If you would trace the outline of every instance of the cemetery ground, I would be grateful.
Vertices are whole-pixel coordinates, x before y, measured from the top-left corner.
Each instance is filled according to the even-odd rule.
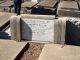
[[[39,57],[41,53],[44,46],[44,44],[42,43],[29,43],[30,45],[28,49],[29,50],[26,50],[20,60],[38,60]]]
[[[41,53],[44,46],[44,43],[41,43],[37,42],[39,43],[35,42],[26,42],[28,41],[24,42],[26,41],[18,42],[17,42],[13,40],[10,40],[6,39],[8,40],[0,39],[0,60],[38,60],[39,57]]]
[[[35,15],[35,19],[34,21],[32,17],[33,23],[31,22],[32,23],[28,26],[25,22],[24,19],[22,21],[26,24],[24,24],[23,28],[25,25],[26,27],[27,28],[22,30],[24,30],[23,36],[25,36],[24,32],[26,31],[27,33],[28,28],[30,33],[31,34],[26,34],[30,36],[30,39],[34,38],[32,37],[33,26],[31,29],[30,26],[32,24],[37,24],[39,29],[39,27],[48,33],[42,34],[38,36],[38,35],[39,34],[35,35],[35,39],[36,37],[40,37],[40,38],[31,40],[29,41],[19,41],[21,42],[14,41],[17,39],[14,37],[16,39],[11,40],[10,38],[12,37],[11,34],[10,30],[11,28],[10,23],[10,19],[12,15],[15,15],[14,12],[13,4],[11,0],[11,2],[0,3],[0,60],[80,60],[80,44],[79,46],[75,46],[73,43],[73,45],[70,43],[70,45],[67,45],[66,42],[64,42],[65,44],[62,43],[58,44],[54,44],[52,41],[52,43],[48,42],[50,43],[44,43],[39,41],[37,42],[32,42],[35,40],[52,40],[47,38],[49,37],[50,38],[50,37],[53,38],[53,34],[50,33],[54,33],[53,30],[56,30],[54,31],[60,33],[60,37],[59,34],[58,35],[54,34],[57,36],[59,36],[59,37],[55,37],[58,38],[62,39],[66,41],[68,40],[63,39],[64,37],[63,38],[64,33],[62,32],[66,32],[64,30],[64,26],[62,26],[66,23],[63,24],[62,20],[58,21],[56,18],[56,22],[53,21],[54,17],[55,19],[54,15],[56,14],[57,8],[57,6],[58,2],[54,1],[56,2],[50,3],[53,2],[49,0],[48,3],[46,1],[48,0],[46,0],[42,1],[42,2],[38,4],[39,3],[33,3],[29,2],[23,3],[21,12],[23,15],[23,13],[27,13],[27,14],[25,14],[26,16],[29,17],[29,14],[28,16],[27,15],[28,13],[31,14],[34,16]],[[77,31],[76,36],[74,35],[76,34],[70,36],[71,38],[72,36],[72,38],[71,43],[72,41],[76,37],[77,35],[79,39],[79,43],[80,41],[80,40],[79,36],[80,34],[79,31],[80,29],[78,31],[77,28],[73,30],[72,34],[76,31]],[[13,24],[15,28],[11,29],[13,30],[14,30],[14,35],[18,37],[17,35],[17,31],[16,30],[19,30],[19,26],[21,26],[22,27],[21,25],[17,26],[17,24],[13,23]],[[67,13],[63,11],[65,10],[61,8],[61,10],[58,10],[61,14],[57,14],[60,16],[65,15],[68,15],[64,13]],[[79,10],[78,12],[77,9],[76,10],[73,15],[68,13],[69,15],[74,16],[75,14],[76,12],[77,15],[75,15],[80,17],[80,13],[78,15]],[[37,22],[36,16],[38,18],[36,14],[38,14],[43,15],[38,17],[40,17],[40,20],[39,18]],[[34,33],[37,30],[38,32],[43,31],[41,30],[39,30],[35,29]],[[41,5],[45,7],[45,9],[39,6],[40,5]],[[27,19],[26,21],[29,23],[30,23],[30,20]],[[74,12],[71,11],[72,10],[67,10],[69,11],[72,13]],[[15,19],[14,23],[16,20],[19,24],[19,21]],[[71,22],[70,24],[74,24],[73,23],[74,22],[68,21]],[[62,4],[62,7],[64,8],[65,5],[66,8],[65,4],[64,6]],[[43,25],[40,23],[42,20],[43,24]],[[72,27],[72,25],[71,26],[68,24],[69,25],[68,27]],[[69,8],[71,9],[74,9],[74,6],[73,8]],[[52,17],[52,19],[50,15],[53,15]],[[55,22],[55,26],[53,26],[53,25]],[[48,29],[46,31],[46,28],[50,28]],[[27,38],[25,37],[24,38],[27,40]],[[78,39],[75,39],[75,41],[78,40]],[[75,3],[74,1],[72,4]],[[47,17],[43,16],[44,15],[47,15],[45,16]],[[18,36],[20,37],[23,35]],[[74,4],[75,6],[77,5],[75,4]],[[48,13],[49,16],[47,16]],[[34,28],[38,27],[37,26],[35,27]],[[39,39],[41,38],[42,36],[42,39]],[[58,42],[59,42],[59,40],[57,40]],[[77,8],[79,7],[75,7],[76,8]],[[46,19],[49,18],[50,18],[50,19]],[[43,23],[46,22],[48,23]],[[51,24],[46,24],[49,23]],[[75,23],[74,25],[76,26]],[[6,29],[9,28],[8,30]],[[67,28],[66,31],[68,30]],[[44,37],[47,36],[48,36],[48,37]],[[16,28],[18,27],[18,29]],[[50,29],[51,27],[51,31]],[[79,34],[78,36],[78,33],[79,33]],[[55,40],[57,39],[53,39]],[[60,39],[60,43],[61,41]],[[70,4],[71,6],[71,3]],[[47,6],[49,7],[46,7]],[[39,8],[36,8],[37,7]],[[35,22],[37,23],[34,23]],[[44,28],[45,26],[45,29]],[[49,33],[51,34],[48,34]],[[71,41],[68,41],[69,42]]]

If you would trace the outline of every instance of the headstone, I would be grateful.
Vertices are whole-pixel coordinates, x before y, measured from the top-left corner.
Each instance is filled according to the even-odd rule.
[[[48,20],[44,19],[40,20],[42,19],[34,19],[28,18],[30,19],[24,18],[22,18],[22,38],[25,39],[32,40],[36,40],[49,41],[53,41],[54,40],[53,36],[54,38],[54,28],[53,30],[54,26],[54,20],[50,20],[46,19]]]
[[[23,14],[23,15],[15,17],[12,17],[10,21],[11,25],[10,23],[11,27],[11,35],[13,40],[19,40],[23,39],[21,40],[32,41],[37,41],[48,42],[59,43],[59,44],[64,42],[65,38],[65,25],[66,25],[64,21],[64,19],[55,19],[55,16],[45,15],[31,15]]]
[[[21,18],[21,30],[22,36],[21,34],[22,38],[22,39],[27,40],[40,41],[45,41],[43,42],[47,41],[50,42],[54,42],[54,19],[55,21],[54,16],[49,17],[51,16],[36,16],[38,15],[34,16],[34,18],[31,16],[26,15],[28,16],[26,16],[24,17],[23,15]],[[46,18],[45,19],[45,17],[46,17]]]

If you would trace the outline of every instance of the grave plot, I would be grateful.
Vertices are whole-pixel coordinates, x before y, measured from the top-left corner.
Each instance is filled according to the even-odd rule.
[[[45,41],[54,42],[54,16],[50,16],[38,15],[40,16],[36,15],[29,15],[23,14],[25,15],[21,15],[21,19],[22,19],[20,22],[20,17],[18,16],[19,17],[13,16],[10,21],[11,31],[11,38],[14,40],[18,39],[19,40],[33,41],[42,41],[47,42]]]
[[[30,45],[27,51],[26,50],[20,60],[38,60],[39,57],[41,53],[44,46],[44,44],[42,43],[37,43],[31,42],[29,43]]]
[[[58,3],[58,1],[56,0],[44,0],[42,1],[41,1],[33,8],[31,13],[33,14],[46,15],[56,15],[56,11]]]
[[[19,60],[16,58],[19,58],[19,55],[22,55],[22,51],[24,50],[25,47],[27,50],[27,44],[29,43],[25,42],[18,42],[11,40],[0,39],[0,60]]]
[[[58,44],[45,44],[45,45],[38,59],[39,60],[80,60],[80,46],[77,46],[65,45],[63,48],[62,45]]]
[[[62,16],[63,18],[63,16],[70,17],[80,17],[80,12],[79,7],[76,1],[62,1],[59,5],[57,10],[58,14],[57,12],[58,16]]]
[[[32,9],[37,3],[38,2],[29,2],[25,1],[27,2],[22,3],[21,10],[24,12],[22,13],[26,13],[26,12],[30,14]]]
[[[65,37],[65,27],[66,23],[65,25],[66,21],[66,20],[62,18],[63,19],[55,19],[55,17],[54,16],[44,15],[31,15],[23,14],[23,15],[16,17],[18,16],[15,16],[11,17],[10,21],[11,31],[11,39],[16,40],[24,41],[22,40],[29,41],[33,41],[46,42],[59,43],[63,43],[61,42],[65,40],[65,39],[64,35]]]
[[[11,12],[11,8],[13,7],[13,1],[7,1],[5,2],[0,4],[0,9],[1,7],[2,11],[6,11]]]

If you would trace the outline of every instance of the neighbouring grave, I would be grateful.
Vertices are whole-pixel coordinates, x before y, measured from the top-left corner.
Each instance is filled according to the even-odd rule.
[[[45,44],[45,45],[38,59],[39,60],[80,60],[80,46],[74,46],[66,45],[62,48],[61,49],[62,45],[58,44],[60,45],[56,44]]]
[[[11,27],[11,38],[14,40],[22,40],[20,39],[24,40],[29,41],[27,40],[32,41],[37,41],[50,42],[62,44],[66,44],[64,43],[68,44],[72,44],[74,45],[76,44],[80,45],[80,36],[79,38],[80,32],[79,33],[80,29],[80,25],[79,27],[80,23],[79,22],[80,18],[65,17],[59,17],[58,19],[54,19],[54,16],[44,15],[25,15],[27,14],[23,15],[16,17],[16,16],[11,18],[11,25],[10,23]]]
[[[2,11],[6,11],[11,12],[13,5],[13,1],[7,1],[5,2],[0,4],[0,9],[1,7]]]
[[[69,18],[67,19],[68,21],[66,23],[66,39],[65,37],[66,41],[65,39],[66,44],[75,45],[80,45],[80,18]]]
[[[39,41],[48,42],[61,43],[62,40],[61,39],[65,40],[65,38],[60,36],[64,36],[65,33],[65,21],[61,19],[55,19],[55,17],[54,16],[44,15],[29,15],[23,14],[25,15],[17,16],[19,17],[13,16],[10,21],[11,25],[10,23],[11,29],[11,38],[14,40],[22,40],[20,39],[24,40],[28,41],[26,40],[33,41]],[[64,33],[62,33],[63,31]]]
[[[16,14],[12,13],[0,12],[0,30],[1,30],[6,26],[9,24],[10,17],[13,15],[14,15]]]
[[[0,39],[0,60],[18,60],[16,58],[18,57],[22,50],[26,47],[27,50],[27,44],[29,43],[25,42],[18,42],[11,40],[4,40]]]
[[[80,11],[78,5],[76,1],[62,1],[59,5],[57,11],[58,16],[62,16],[63,18],[63,16],[70,17],[80,17]]]

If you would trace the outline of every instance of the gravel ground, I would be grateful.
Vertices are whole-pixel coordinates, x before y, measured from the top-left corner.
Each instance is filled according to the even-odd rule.
[[[44,44],[40,43],[30,43],[30,47],[29,48],[24,54],[20,60],[38,60],[38,58],[44,46]]]

